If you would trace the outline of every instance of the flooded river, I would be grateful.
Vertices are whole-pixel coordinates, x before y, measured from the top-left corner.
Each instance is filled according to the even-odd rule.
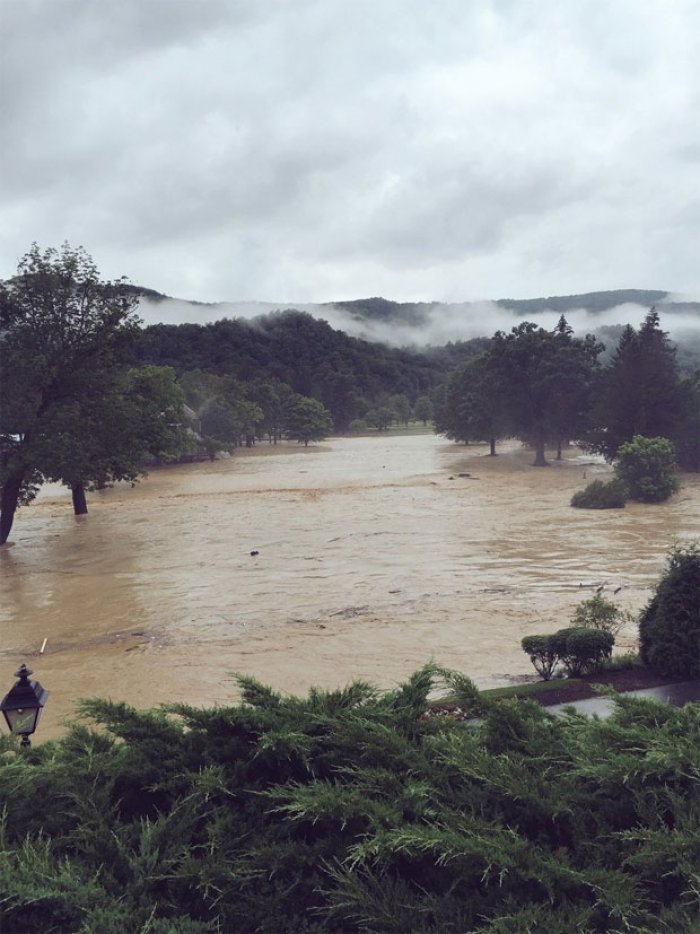
[[[622,511],[580,511],[568,507],[572,492],[609,469],[574,450],[545,470],[529,467],[533,454],[514,446],[491,459],[483,446],[463,447],[426,435],[334,439],[317,446],[262,445],[225,460],[154,471],[135,488],[121,487],[91,495],[89,517],[73,517],[67,490],[45,487],[36,503],[18,512],[9,547],[0,549],[0,689],[7,690],[17,665],[25,660],[51,695],[40,729],[42,738],[57,734],[79,697],[104,696],[146,706],[182,699],[198,704],[228,703],[237,696],[231,672],[247,672],[283,691],[302,692],[310,686],[335,687],[359,677],[389,687],[430,659],[467,673],[482,687],[499,685],[533,672],[519,645],[522,636],[566,626],[576,605],[601,585],[621,606],[634,612],[646,603],[672,543],[700,537],[700,478],[686,474],[681,492],[665,505],[630,504]],[[634,626],[617,639],[622,648],[634,646]]]

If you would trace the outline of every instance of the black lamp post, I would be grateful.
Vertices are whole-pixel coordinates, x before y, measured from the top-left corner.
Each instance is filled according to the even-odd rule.
[[[0,704],[0,709],[4,715],[10,730],[14,734],[22,735],[21,746],[31,746],[29,736],[35,732],[41,712],[49,696],[49,692],[43,688],[39,682],[29,680],[32,671],[24,663],[14,675],[20,679],[5,696]]]

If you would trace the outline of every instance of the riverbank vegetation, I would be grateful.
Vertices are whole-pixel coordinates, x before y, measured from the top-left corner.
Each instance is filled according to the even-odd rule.
[[[638,618],[640,645],[639,664],[650,666],[663,678],[690,679],[700,677],[700,547],[696,542],[673,548],[668,558],[666,568],[655,588],[651,599]],[[572,626],[550,634],[525,636],[520,645],[545,683],[556,675],[577,678],[583,674],[595,674],[609,667],[616,634],[633,618],[599,593],[577,606],[573,615]]]

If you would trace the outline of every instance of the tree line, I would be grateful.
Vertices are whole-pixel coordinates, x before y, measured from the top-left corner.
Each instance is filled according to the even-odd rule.
[[[681,374],[676,359],[676,350],[660,326],[658,312],[651,308],[638,330],[627,325],[607,366],[598,361],[604,346],[592,335],[576,338],[563,315],[552,332],[526,321],[506,333],[497,331],[485,352],[456,366],[435,395],[435,430],[461,442],[488,441],[495,456],[497,439],[516,437],[533,446],[536,466],[546,465],[545,447],[555,447],[560,458],[563,444],[574,440],[613,462],[622,446],[637,437],[670,439],[679,465],[686,470],[700,470],[700,372]]]
[[[359,430],[362,420],[380,430],[396,419],[407,421],[415,409],[426,423],[431,414],[428,392],[438,383],[439,361],[357,340],[306,314],[291,311],[266,316],[254,322],[222,321],[212,325],[155,326],[143,329],[137,316],[139,291],[124,280],[103,282],[91,257],[83,248],[40,249],[35,243],[19,264],[16,275],[0,287],[0,545],[7,541],[18,506],[31,502],[44,481],[58,481],[70,487],[75,514],[87,512],[86,492],[120,481],[135,482],[148,464],[173,462],[197,447],[209,454],[266,437],[272,444],[285,437],[307,444],[334,431]]]
[[[553,332],[526,321],[506,333],[414,352],[355,339],[300,311],[277,312],[252,321],[226,320],[206,325],[156,325],[142,329],[137,314],[139,291],[125,281],[103,282],[90,256],[81,248],[41,249],[35,244],[21,261],[15,277],[0,285],[0,545],[8,539],[17,507],[32,500],[44,480],[60,481],[70,487],[76,514],[87,511],[85,491],[123,480],[135,482],[148,463],[174,461],[196,446],[208,453],[265,438],[274,444],[284,436],[306,444],[335,432],[385,429],[394,422],[434,419],[435,430],[459,441],[489,441],[493,455],[499,438],[517,437],[534,446],[536,465],[545,464],[545,447],[577,440],[613,460],[621,445],[640,435],[669,437],[681,467],[697,470],[700,464],[700,371],[681,374],[671,345],[653,308],[638,330],[627,326],[608,365],[600,364],[602,344],[593,337],[575,338],[563,315]]]

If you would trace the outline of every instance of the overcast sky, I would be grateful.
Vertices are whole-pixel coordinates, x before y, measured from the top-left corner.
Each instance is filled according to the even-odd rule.
[[[106,278],[127,275],[133,282],[187,299],[319,302],[379,295],[399,301],[519,298],[619,288],[653,288],[700,295],[700,3],[692,0],[28,0],[1,0],[0,277],[10,275],[30,245],[84,244]]]

